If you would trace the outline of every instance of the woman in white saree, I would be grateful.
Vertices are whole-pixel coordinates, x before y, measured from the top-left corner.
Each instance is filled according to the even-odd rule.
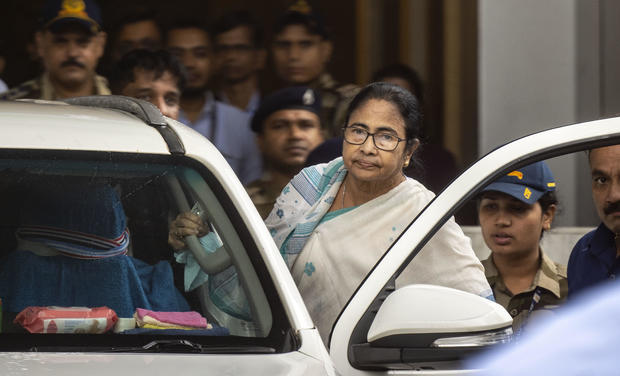
[[[374,83],[365,87],[353,100],[348,110],[344,132],[343,156],[328,163],[306,168],[285,187],[265,222],[288,265],[307,306],[325,342],[337,316],[359,284],[398,236],[435,195],[417,181],[405,176],[402,171],[409,163],[419,144],[419,111],[415,97],[397,86],[384,83]],[[397,280],[397,286],[413,283],[423,283],[453,287],[492,299],[492,293],[484,275],[483,267],[472,250],[471,243],[454,220],[450,219],[422,250]]]

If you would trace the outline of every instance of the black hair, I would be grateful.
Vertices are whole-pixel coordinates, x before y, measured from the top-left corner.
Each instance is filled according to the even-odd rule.
[[[198,18],[182,18],[174,21],[165,25],[165,39],[168,39],[168,35],[172,30],[183,29],[187,29],[191,28],[198,29],[205,32],[211,44],[211,32],[209,27],[206,21],[202,19]]]
[[[181,92],[184,88],[186,77],[185,69],[180,63],[177,58],[167,51],[163,50],[154,51],[143,49],[138,49],[130,52],[123,56],[115,66],[110,77],[110,85],[114,93],[120,93],[127,85],[135,80],[135,69],[141,69],[145,71],[154,73],[154,80],[159,79],[165,72],[169,72],[177,81],[177,86]]]
[[[541,196],[537,201],[540,205],[542,210],[541,211],[543,215],[552,205],[556,205],[556,216],[559,211],[559,201],[557,197],[556,191],[548,191]],[[541,240],[546,230],[543,228],[540,235]]]
[[[347,124],[352,113],[370,100],[374,99],[387,101],[397,108],[405,124],[405,128],[407,143],[408,147],[412,146],[416,140],[419,141],[420,133],[420,125],[421,115],[418,102],[414,95],[402,87],[393,84],[381,82],[374,82],[362,88],[358,94],[352,100],[347,110],[345,120],[345,125]]]
[[[286,11],[276,22],[274,28],[274,34],[279,34],[287,27],[293,25],[300,25],[305,27],[310,34],[315,35],[319,35],[323,40],[330,40],[330,33],[324,22],[323,18],[319,15],[315,13],[303,13],[296,11]]]
[[[372,82],[379,82],[386,78],[394,77],[403,79],[408,83],[417,99],[421,104],[423,101],[423,84],[417,72],[406,64],[396,63],[385,66],[374,73],[372,77]]]
[[[216,21],[211,30],[212,32],[212,36],[215,37],[238,27],[247,27],[251,33],[252,43],[255,49],[263,46],[263,33],[262,29],[256,20],[250,12],[246,10],[237,10],[225,14]]]
[[[374,99],[387,101],[397,108],[405,124],[406,144],[407,149],[412,147],[416,142],[420,143],[420,132],[421,114],[419,104],[414,95],[407,90],[399,86],[393,84],[381,82],[374,82],[362,88],[349,104],[346,114],[345,121],[345,126],[348,124],[351,114],[370,100]],[[420,175],[424,175],[425,171],[424,167],[420,159],[416,157],[418,153],[414,153],[411,158],[411,164],[408,168],[409,171],[413,171]]]
[[[555,191],[548,191],[541,196],[538,201],[541,207],[543,213],[547,211],[548,210],[550,206],[554,205],[557,207],[559,202]]]
[[[136,8],[123,15],[115,24],[114,27],[115,32],[118,33],[122,27],[128,24],[136,23],[144,21],[153,21],[161,31],[161,26],[158,18],[158,14],[156,10],[152,9],[143,8],[139,7],[141,8]]]
[[[158,32],[160,40],[148,46],[145,45],[141,48],[157,49],[161,48],[161,44],[163,37],[163,29],[157,17],[157,13],[155,10],[138,7],[140,8],[135,8],[124,15],[116,22],[111,35],[112,49],[113,59],[118,58],[136,47],[134,45],[124,46],[120,43],[119,38],[121,31],[125,26],[141,22],[151,21],[155,26]]]

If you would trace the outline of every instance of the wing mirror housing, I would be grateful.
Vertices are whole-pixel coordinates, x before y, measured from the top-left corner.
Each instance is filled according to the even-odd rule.
[[[366,344],[353,345],[353,356],[355,365],[360,368],[379,369],[397,369],[421,367],[436,368],[432,365],[441,361],[443,368],[446,362],[458,362],[476,352],[489,346],[510,342],[512,338],[512,318],[502,306],[492,301],[467,292],[440,286],[418,284],[406,286],[398,289],[389,295],[379,309],[369,329]]]

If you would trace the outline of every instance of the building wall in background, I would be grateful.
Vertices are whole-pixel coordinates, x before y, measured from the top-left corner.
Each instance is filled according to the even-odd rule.
[[[577,71],[577,0],[572,0],[479,0],[479,94],[478,98],[479,118],[479,155],[483,154],[508,141],[530,133],[578,121],[576,108],[578,80]],[[575,205],[577,198],[585,193],[577,191],[577,156],[571,156],[549,161],[558,185],[559,198],[564,210],[556,220],[557,225],[575,225],[578,217]]]

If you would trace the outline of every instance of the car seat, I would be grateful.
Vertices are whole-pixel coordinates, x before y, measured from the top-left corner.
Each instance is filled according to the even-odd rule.
[[[131,317],[136,308],[164,311],[186,311],[190,307],[174,285],[172,270],[169,263],[164,261],[151,265],[126,254],[130,239],[122,204],[115,190],[109,184],[75,179],[56,179],[33,189],[21,208],[20,225],[16,232],[18,241],[17,250],[7,255],[0,263],[0,297],[5,311],[18,312],[29,306],[82,306],[91,307],[106,306],[114,310],[119,317]]]

